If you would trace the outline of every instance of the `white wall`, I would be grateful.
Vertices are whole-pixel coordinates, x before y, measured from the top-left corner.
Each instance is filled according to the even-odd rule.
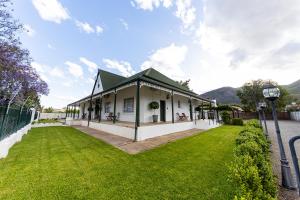
[[[23,136],[23,135],[27,134],[27,133],[31,128],[31,123],[34,119],[35,111],[35,109],[31,109],[32,111],[31,119],[30,123],[16,132],[12,134],[0,141],[0,159],[6,157],[8,154],[10,148],[16,143],[21,141]]]
[[[94,94],[96,94],[102,91],[103,91],[102,82],[101,84],[100,74],[99,76],[95,87]]]
[[[167,92],[155,89],[149,88],[151,87],[142,86],[140,90],[140,122],[143,123],[152,122],[153,120],[152,116],[154,113],[158,115],[158,119],[160,122],[160,109],[154,110],[149,109],[149,103],[153,101],[160,103],[160,99],[166,102],[166,121],[171,123],[172,119],[171,94]],[[135,122],[136,97],[136,86],[132,86],[127,88],[117,91],[116,112],[120,116],[119,121]],[[174,117],[175,121],[179,120],[176,113],[182,114],[183,112],[190,120],[189,98],[175,94],[174,97]],[[114,93],[110,93],[109,95],[105,95],[102,99],[102,119],[106,120],[106,116],[110,113],[105,113],[105,103],[110,102],[111,107],[110,112],[114,112]],[[124,112],[123,108],[124,106],[124,98],[134,98],[134,112]],[[194,107],[199,105],[200,101],[192,100],[193,108],[193,118],[194,116]],[[86,101],[85,106],[86,119],[87,119],[89,103],[90,102]],[[95,98],[93,101],[93,106],[92,119],[94,119],[95,107]],[[82,116],[83,102],[80,105],[80,117]],[[178,106],[178,101],[180,101],[180,109]]]
[[[172,121],[172,114],[171,101],[171,97],[169,93],[169,99],[167,99],[168,92],[150,88],[145,86],[142,87],[141,86],[140,97],[140,122],[144,123],[153,121],[153,119],[152,115],[156,114],[157,116],[158,114],[158,121],[160,121],[160,109],[155,110],[155,111],[150,109],[149,107],[149,103],[153,101],[160,103],[160,100],[164,100],[166,103],[166,121]]]
[[[61,119],[66,117],[66,113],[40,113],[39,118],[40,119]]]
[[[193,129],[198,129],[205,130],[217,127],[221,125],[211,120],[198,120],[196,121],[189,121],[177,123],[171,124],[173,123],[161,124],[156,124],[138,127],[138,131],[137,140],[139,141],[155,137],[173,133]],[[98,130],[102,131],[123,137],[129,138],[130,139],[134,139],[135,131],[134,127],[125,127],[121,125],[115,124],[109,124],[93,122],[90,122],[89,127]],[[70,118],[67,118],[66,123],[68,125],[76,125],[87,126],[87,121],[83,120],[74,120]]]
[[[296,121],[300,121],[300,111],[296,111],[294,112],[290,112],[291,119]]]

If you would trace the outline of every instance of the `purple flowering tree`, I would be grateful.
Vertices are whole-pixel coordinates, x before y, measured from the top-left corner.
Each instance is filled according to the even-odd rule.
[[[28,50],[21,48],[21,43],[16,33],[21,30],[23,30],[22,25],[19,24],[18,21],[14,20],[10,12],[9,7],[11,3],[10,0],[0,0],[0,105],[6,104],[7,102],[11,100],[15,93],[17,94],[12,103],[22,104],[26,99],[30,99],[27,104],[31,105],[35,104],[35,105],[39,104],[39,99],[40,95],[47,95],[49,91],[47,83],[40,78],[35,69],[30,66],[31,60]]]

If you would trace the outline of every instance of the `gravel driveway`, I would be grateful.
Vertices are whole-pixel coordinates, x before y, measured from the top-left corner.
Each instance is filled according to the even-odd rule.
[[[296,184],[296,180],[294,168],[289,147],[288,142],[293,136],[300,135],[300,122],[292,121],[279,121],[280,131],[281,129],[281,134],[285,149],[286,154],[291,168],[294,181],[295,185]],[[267,126],[269,131],[269,135],[272,143],[272,158],[274,171],[276,175],[277,175],[279,179],[279,183],[281,183],[280,157],[277,139],[275,128],[274,121],[267,121]],[[297,197],[296,192],[287,191],[281,188],[280,197],[280,199],[300,199],[300,198]],[[300,161],[300,140],[295,143],[296,150],[298,154],[298,158]]]

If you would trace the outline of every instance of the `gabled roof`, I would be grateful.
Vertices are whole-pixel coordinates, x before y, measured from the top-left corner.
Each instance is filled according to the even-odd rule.
[[[104,88],[104,85],[103,88],[105,90],[107,90],[115,87],[116,86],[125,84],[138,79],[143,80],[148,80],[150,79],[156,82],[160,82],[162,84],[169,85],[169,87],[178,88],[176,89],[182,90],[186,92],[196,94],[184,86],[183,86],[177,82],[169,78],[156,70],[152,68],[149,68],[136,74],[127,78],[113,74],[112,73],[101,70],[100,71],[100,78],[102,73],[107,73],[111,76],[115,75],[119,77],[115,79],[116,81],[110,80],[107,81],[107,85],[111,86],[110,87]],[[121,80],[120,82],[116,83],[118,81],[117,80]]]
[[[97,95],[103,92],[104,92],[115,89],[118,87],[122,86],[135,81],[139,80],[151,83],[177,91],[205,100],[210,101],[210,100],[201,97],[197,94],[173,80],[154,69],[153,68],[149,68],[129,77],[125,77],[114,74],[113,73],[102,70],[99,69],[100,78],[102,83],[103,91],[93,95]],[[79,102],[83,100],[91,97],[91,95],[90,95],[75,102],[73,103],[75,103]]]
[[[99,73],[103,89],[104,90],[106,90],[117,85],[121,82],[125,80],[126,80],[126,78],[122,76],[116,75],[118,74],[114,74],[110,72],[102,70],[99,69]]]

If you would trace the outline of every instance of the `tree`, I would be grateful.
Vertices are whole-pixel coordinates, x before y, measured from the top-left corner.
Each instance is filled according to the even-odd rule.
[[[44,111],[43,109],[44,113],[53,113],[54,109],[51,107],[47,107],[49,108],[45,108]]]
[[[13,19],[9,7],[11,4],[10,0],[0,0],[0,105],[5,104],[16,94],[16,97],[13,102],[14,103],[23,104],[26,100],[26,104],[31,106],[34,105],[36,106],[39,105],[39,95],[47,95],[49,91],[47,83],[40,78],[35,69],[32,68],[30,64],[32,60],[29,55],[29,50],[21,48],[21,42],[17,36],[17,32],[23,30],[22,25],[18,23],[18,21]]]
[[[185,81],[180,80],[178,83],[184,87],[190,90],[189,83],[190,83],[190,79],[189,79]]]
[[[253,80],[250,82],[245,83],[237,92],[237,95],[240,99],[242,104],[245,111],[256,111],[259,102],[264,101],[266,101],[264,97],[262,92],[265,86],[270,84],[274,85],[280,89],[281,93],[280,97],[277,101],[277,107],[279,110],[283,110],[288,103],[289,101],[289,94],[286,89],[285,89],[277,84],[277,83],[273,81],[269,81],[258,79],[260,80]]]

